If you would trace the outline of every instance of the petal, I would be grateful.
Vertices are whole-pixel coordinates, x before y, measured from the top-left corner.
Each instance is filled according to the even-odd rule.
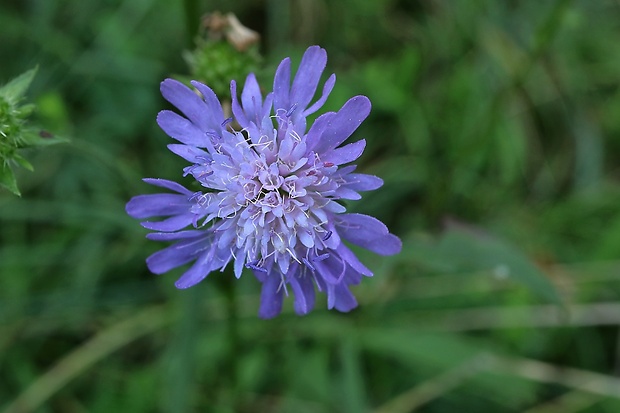
[[[318,141],[312,149],[317,153],[324,153],[336,147],[346,140],[359,126],[366,118],[370,112],[371,104],[368,98],[364,96],[355,96],[347,101],[343,106],[330,120],[322,132]]]
[[[239,279],[241,276],[242,272],[245,262],[245,258],[242,256],[237,256],[234,263],[234,273],[236,278]]]
[[[212,158],[208,153],[194,146],[181,144],[170,144],[166,146],[170,149],[169,150],[179,156],[192,163],[203,163]]]
[[[187,196],[171,194],[151,194],[147,195],[141,195],[133,197],[126,205],[126,210],[127,214],[134,218],[140,219],[158,216],[166,216],[184,214],[189,212],[190,204],[188,201]]]
[[[357,200],[361,199],[361,195],[355,191],[348,188],[344,186],[338,188],[334,193],[335,196],[341,199],[356,200]]]
[[[273,93],[269,93],[265,98],[262,109],[261,118],[263,118],[263,123],[266,119],[269,121],[270,129],[273,129],[271,125],[272,125],[271,120],[269,116],[273,102]]]
[[[262,97],[259,85],[254,74],[250,73],[247,77],[244,86],[241,97],[244,111],[249,120],[256,124],[260,124],[259,117],[262,111]]]
[[[337,202],[333,201],[329,202],[325,205],[322,207],[327,211],[329,211],[334,213],[339,214],[346,212],[346,207],[345,207]]]
[[[313,151],[316,146],[320,143],[322,136],[324,132],[331,124],[333,120],[336,116],[336,112],[326,112],[319,116],[314,122],[310,128],[306,136],[307,152]]]
[[[203,253],[197,260],[175,283],[175,287],[179,289],[185,289],[194,286],[205,278],[213,269],[213,259],[216,249],[214,245],[212,245],[207,252]]]
[[[340,244],[341,246],[341,239],[339,234],[333,222],[334,219],[332,214],[329,214],[329,220],[325,228],[328,232],[329,235],[327,239],[323,238],[323,244],[327,247],[331,249],[337,249]]]
[[[326,287],[325,292],[327,296],[327,308],[330,310],[334,308],[336,301],[336,297],[335,290],[336,286],[333,284],[326,284]]]
[[[297,231],[297,235],[302,244],[307,248],[313,248],[315,243],[314,242],[314,237],[304,229],[300,228],[298,232]],[[304,214],[299,214],[302,215]]]
[[[183,143],[200,147],[204,147],[206,138],[205,132],[199,129],[196,125],[185,118],[169,110],[160,111],[157,117],[157,123],[164,132],[171,137]]]
[[[330,94],[335,84],[336,77],[335,74],[332,74],[325,83],[323,89],[322,95],[320,99],[315,102],[312,106],[303,112],[303,116],[308,116],[314,113],[323,106]]]
[[[191,81],[191,84],[200,92],[207,107],[206,114],[202,114],[205,116],[205,122],[210,129],[217,130],[221,129],[222,122],[225,120],[222,106],[216,95],[211,88],[197,81]]]
[[[246,128],[249,126],[249,122],[244,111],[239,102],[237,95],[237,87],[236,82],[232,79],[230,86],[231,95],[232,99],[231,105],[233,114],[238,123],[244,128]]]
[[[357,307],[358,304],[354,296],[349,289],[345,283],[335,286],[334,291],[335,300],[334,301],[334,308],[342,312],[348,312]]]
[[[205,235],[205,232],[200,230],[189,230],[185,231],[181,231],[172,233],[164,232],[166,233],[151,233],[147,234],[146,238],[150,240],[159,241],[170,241],[174,240],[199,237]]]
[[[140,223],[145,228],[157,231],[170,232],[177,231],[186,227],[194,222],[195,218],[195,214],[189,213],[188,214],[178,215],[173,216],[165,220],[156,222],[150,222],[148,221]]]
[[[278,273],[271,272],[266,278],[263,284],[261,292],[259,314],[259,318],[268,319],[277,316],[282,311],[283,292],[284,288],[281,288],[281,279]]]
[[[161,274],[194,260],[205,245],[211,242],[209,237],[206,236],[201,238],[184,240],[176,243],[168,247],[153,254],[147,258],[146,263],[150,271],[156,274]]]
[[[341,243],[336,250],[342,259],[354,270],[361,274],[369,277],[374,274],[365,266],[361,262],[349,248],[343,243]]]
[[[342,237],[354,244],[362,247],[381,255],[390,255],[398,253],[402,247],[399,239],[391,234],[386,226],[382,222],[375,218],[367,215],[352,213],[338,216],[338,221],[336,225],[338,231]]]
[[[181,185],[173,181],[168,180],[164,179],[152,178],[144,178],[143,181],[151,185],[152,185],[172,190],[181,194],[184,194],[189,196],[193,194],[193,192],[187,189]]]
[[[321,277],[326,283],[335,285],[340,283],[344,277],[346,270],[346,264],[334,254],[330,254],[328,258],[323,260],[313,260],[312,263]]]
[[[210,117],[209,112],[212,108],[206,106],[203,100],[193,91],[188,87],[175,79],[166,79],[160,84],[160,89],[163,96],[167,100],[177,108],[193,123],[201,129],[205,130],[209,129],[207,119]]]
[[[362,140],[352,143],[346,145],[340,148],[334,149],[324,154],[320,159],[324,162],[329,162],[334,164],[339,165],[351,162],[359,158],[363,152],[366,146],[366,142],[363,138]]]
[[[348,265],[347,267],[344,278],[344,284],[351,285],[356,285],[360,284],[363,278],[363,275]]]
[[[287,57],[281,62],[276,71],[274,78],[273,90],[274,102],[274,111],[277,115],[278,110],[281,109],[288,111],[290,99],[289,100],[290,84],[290,59]]]
[[[345,186],[356,191],[368,191],[377,189],[383,185],[383,180],[377,176],[355,173],[344,176],[346,182]]]
[[[293,81],[290,93],[290,103],[294,105],[298,105],[296,111],[302,114],[313,97],[315,93],[321,76],[325,68],[327,60],[327,55],[326,51],[318,46],[312,46],[307,49],[302,58],[300,65]]]
[[[388,256],[389,255],[394,255],[400,252],[402,248],[402,243],[399,238],[392,234],[387,234],[381,237],[371,240],[366,248],[380,255]]]
[[[294,310],[299,315],[304,315],[309,313],[314,308],[315,302],[315,289],[311,277],[307,275],[303,275],[295,274],[294,276],[290,277],[289,282],[294,294]]]

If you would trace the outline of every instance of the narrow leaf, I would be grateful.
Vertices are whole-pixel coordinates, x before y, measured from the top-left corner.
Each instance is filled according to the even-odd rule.
[[[30,85],[38,69],[39,68],[35,68],[28,71],[18,76],[10,81],[5,85],[0,88],[0,96],[4,96],[8,101],[16,102],[23,96]]]
[[[507,242],[483,232],[461,224],[451,224],[441,239],[438,246],[446,257],[450,256],[461,269],[480,270],[486,270],[493,271],[500,276],[507,276],[523,284],[536,294],[545,299],[557,304],[561,304],[561,299],[555,287],[546,274],[521,251]]]
[[[62,143],[66,143],[70,141],[63,137],[58,136],[47,131],[38,129],[25,129],[20,136],[21,143],[20,147],[25,148],[47,146]]]
[[[22,196],[18,189],[15,177],[13,172],[10,167],[6,162],[2,162],[0,166],[0,186],[1,186],[7,189],[17,196]]]
[[[13,155],[12,160],[14,161],[21,166],[30,171],[33,171],[34,169],[31,163],[23,157],[17,153]]]

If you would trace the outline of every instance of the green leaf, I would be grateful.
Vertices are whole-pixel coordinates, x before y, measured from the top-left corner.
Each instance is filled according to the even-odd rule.
[[[44,130],[30,128],[23,131],[20,136],[21,143],[20,147],[23,148],[37,147],[55,145],[53,144],[66,143],[70,141],[63,137],[58,136]]]
[[[30,85],[38,69],[36,66],[35,68],[28,71],[18,76],[10,81],[5,85],[0,88],[0,96],[4,96],[8,101],[16,102],[23,96]]]
[[[15,153],[12,158],[13,162],[14,161],[21,166],[30,171],[33,171],[34,169],[31,163],[19,154]]]
[[[13,172],[9,165],[4,161],[0,166],[0,186],[1,186],[7,189],[17,196],[22,196],[18,189],[15,177]]]
[[[350,336],[348,336],[341,341],[339,351],[341,365],[339,389],[342,390],[338,392],[340,405],[339,411],[346,412],[361,412],[368,411],[367,404],[367,398],[365,390],[365,378],[363,372],[361,352],[357,340]]]
[[[428,236],[417,234],[406,240],[404,249],[408,252],[401,258],[428,271],[439,273],[488,272],[502,278],[508,277],[524,285],[541,298],[556,304],[563,304],[556,288],[547,275],[525,254],[516,247],[505,241],[489,234],[480,229],[459,223],[449,223],[448,227],[438,240]]]
[[[502,277],[510,277],[526,286],[532,291],[541,297],[557,304],[561,304],[561,300],[555,287],[548,278],[525,254],[515,247],[500,239],[478,230],[461,224],[452,224],[442,237],[437,247],[444,255],[461,269],[474,270],[489,270]]]

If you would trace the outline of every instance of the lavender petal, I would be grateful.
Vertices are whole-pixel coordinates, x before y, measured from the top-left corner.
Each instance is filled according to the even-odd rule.
[[[185,289],[195,285],[207,277],[208,274],[216,268],[214,264],[214,259],[217,249],[213,243],[196,261],[175,283],[175,287],[179,289]]]
[[[283,295],[284,288],[281,288],[281,279],[276,272],[268,275],[263,283],[260,299],[259,317],[265,319],[272,318],[280,314],[282,309]]]
[[[204,121],[208,115],[207,107],[199,96],[189,88],[177,80],[171,79],[166,79],[161,83],[160,90],[165,99],[181,111],[189,120],[201,129],[208,130],[208,124]]]
[[[289,58],[285,58],[280,64],[277,69],[274,78],[273,89],[274,103],[274,109],[278,115],[277,111],[280,109],[284,109],[286,111],[290,108],[289,104],[290,100],[289,96],[290,88],[290,67],[291,63]]]
[[[169,150],[179,156],[188,161],[192,163],[203,163],[209,159],[210,159],[210,155],[206,152],[194,146],[182,144],[169,144],[167,146]]]
[[[322,133],[317,144],[312,149],[318,153],[324,153],[336,147],[345,141],[359,126],[366,118],[370,112],[371,104],[368,98],[364,96],[357,96],[348,100],[333,118]]]
[[[376,176],[364,174],[357,173],[353,173],[343,176],[346,182],[344,185],[349,188],[356,191],[369,191],[377,189],[381,187],[384,183],[382,179]]]
[[[366,142],[363,138],[362,140],[352,143],[346,145],[342,147],[334,149],[324,154],[321,158],[323,162],[329,162],[335,165],[340,165],[351,162],[359,158],[362,154],[366,146]]]
[[[299,276],[295,275],[289,278],[289,284],[295,296],[294,307],[295,312],[299,315],[303,315],[307,314],[313,310],[315,303],[315,289],[311,277],[307,275],[303,275]]]
[[[151,194],[149,195],[141,195],[133,197],[126,205],[126,212],[133,218],[141,219],[159,216],[167,216],[188,213],[190,206],[186,196],[171,194]]]
[[[337,225],[338,230],[342,237],[352,243],[382,255],[390,255],[398,253],[401,248],[400,240],[396,237],[390,234],[388,229],[382,222],[375,218],[367,215],[353,213],[351,214],[343,214],[338,217],[339,221]],[[386,243],[386,245],[381,244]]]
[[[204,131],[198,128],[194,123],[179,115],[169,110],[162,110],[157,117],[157,122],[163,131],[171,137],[183,143],[199,147],[204,147],[206,138]]]
[[[314,95],[321,76],[325,68],[327,60],[327,56],[326,51],[318,46],[312,46],[307,49],[302,58],[300,65],[293,82],[290,93],[291,103],[299,105],[297,109],[301,115]]]
[[[191,195],[193,193],[176,182],[164,179],[152,178],[144,178],[143,181],[151,185],[152,185],[172,190],[181,194],[187,195]]]
[[[189,213],[187,214],[179,215],[175,215],[169,218],[162,221],[155,222],[145,221],[140,224],[145,228],[156,231],[171,232],[180,230],[192,224],[195,218],[194,214]]]

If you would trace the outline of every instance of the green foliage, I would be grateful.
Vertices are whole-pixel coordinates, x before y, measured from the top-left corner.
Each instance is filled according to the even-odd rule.
[[[374,105],[370,117],[354,136],[368,140],[359,170],[384,177],[385,185],[347,208],[381,217],[403,240],[403,254],[386,258],[359,250],[360,257],[376,274],[354,289],[361,307],[348,315],[326,311],[322,297],[312,315],[295,317],[289,301],[280,319],[258,320],[259,283],[248,273],[231,286],[229,273],[216,273],[191,290],[177,291],[172,284],[179,271],[157,277],[147,271],[143,260],[160,246],[144,239],[145,231],[123,211],[126,200],[147,190],[140,177],[181,178],[184,162],[165,150],[170,139],[156,127],[155,114],[167,105],[159,95],[158,84],[172,74],[197,77],[213,86],[224,101],[231,77],[242,83],[247,72],[261,69],[259,59],[239,59],[230,45],[200,43],[187,62],[182,57],[201,15],[191,25],[182,7],[208,13],[199,2],[168,2],[161,0],[90,2],[8,1],[1,4],[0,80],[24,73],[0,89],[3,132],[12,138],[2,151],[1,185],[17,192],[11,165],[36,165],[37,174],[16,174],[25,197],[0,196],[0,412],[314,412],[615,412],[620,409],[617,347],[620,306],[620,186],[617,166],[620,162],[619,8],[612,2],[552,0],[547,2],[469,1],[270,1],[209,2],[223,12],[234,11],[242,23],[261,33],[265,67],[271,69],[287,54],[297,61],[308,44],[320,44],[328,50],[328,70],[339,77],[327,106],[336,111],[353,94],[367,94]],[[73,136],[72,143],[21,154],[29,147],[58,141],[57,136]],[[29,86],[36,106],[36,129],[30,124],[33,107],[22,100]],[[266,90],[271,80],[266,69],[258,78]],[[32,83],[32,64],[38,62],[37,82]],[[41,138],[40,130],[54,131],[54,138]]]

